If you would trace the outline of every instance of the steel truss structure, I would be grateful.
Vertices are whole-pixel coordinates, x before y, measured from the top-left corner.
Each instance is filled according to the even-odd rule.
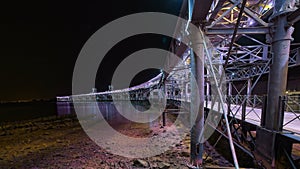
[[[274,49],[274,39],[278,38],[275,32],[279,23],[281,17],[286,17],[288,33],[292,32],[291,26],[300,19],[299,1],[289,0],[185,0],[182,6],[180,17],[184,18],[196,25],[205,33],[201,36],[204,40],[203,44],[205,52],[205,92],[206,98],[205,103],[207,108],[223,113],[224,118],[217,129],[221,132],[221,137],[229,137],[235,167],[238,168],[238,164],[232,144],[232,139],[241,147],[247,151],[254,157],[253,149],[261,147],[259,139],[253,136],[253,131],[257,129],[252,125],[262,128],[256,132],[267,133],[273,137],[266,138],[272,140],[279,132],[282,136],[286,137],[284,132],[290,132],[288,127],[296,121],[300,121],[299,111],[300,107],[300,101],[298,96],[286,97],[281,94],[275,100],[278,105],[271,105],[280,111],[280,117],[277,128],[272,128],[272,132],[263,128],[269,125],[265,118],[266,111],[267,107],[266,96],[261,96],[251,95],[252,91],[262,75],[272,71],[270,64],[278,63],[278,60],[271,59],[278,56],[279,49]],[[181,57],[182,61],[172,66],[172,70],[164,80],[164,73],[160,75],[148,82],[133,88],[115,91],[111,91],[64,97],[57,97],[58,101],[78,101],[87,100],[96,96],[104,99],[110,99],[111,95],[118,95],[118,99],[147,99],[151,90],[164,87],[165,94],[168,99],[184,102],[192,102],[192,93],[191,80],[192,59],[193,51],[185,46],[181,44],[181,39],[187,38],[188,34],[188,25],[177,25],[175,32],[177,39],[171,42],[170,51]],[[297,66],[300,62],[300,48],[293,47],[288,58],[288,66]],[[239,82],[245,81],[243,87],[237,88],[233,82]],[[286,158],[290,159],[290,153],[288,148],[283,148]],[[294,166],[293,160],[289,160],[292,167]],[[236,95],[232,95],[232,90],[235,90]],[[275,141],[269,143],[275,146]],[[226,79],[227,84],[221,82]],[[130,95],[123,95],[128,91]],[[214,145],[218,145],[219,138]],[[241,94],[246,90],[246,95]],[[273,146],[270,151],[275,151]],[[284,122],[285,117],[289,118]],[[291,131],[295,134],[297,131]]]
[[[251,129],[247,130],[244,124],[250,119],[256,125],[264,127],[264,112],[266,108],[266,101],[265,97],[259,96],[251,96],[252,91],[262,75],[270,72],[273,57],[278,54],[274,52],[272,41],[277,38],[274,36],[276,27],[275,23],[278,16],[287,16],[288,24],[286,26],[291,25],[299,20],[298,1],[262,0],[250,0],[246,3],[242,0],[213,0],[205,3],[200,10],[199,4],[204,2],[200,0],[196,1],[190,0],[188,3],[189,8],[183,11],[194,14],[199,16],[192,16],[183,13],[182,16],[201,27],[205,34],[209,39],[217,52],[218,58],[212,61],[212,65],[206,67],[206,92],[207,96],[206,105],[211,104],[213,109],[215,104],[225,104],[219,100],[215,100],[213,96],[210,96],[209,89],[211,86],[216,84],[216,80],[211,81],[215,76],[207,69],[214,69],[214,72],[218,71],[221,73],[223,68],[225,69],[226,77],[229,87],[228,91],[222,93],[229,93],[226,97],[227,112],[231,117],[230,123],[232,131],[231,132],[237,142],[243,142],[250,139],[249,151],[252,151],[255,146],[255,141]],[[282,111],[281,120],[286,116],[292,116],[279,127],[276,131],[288,130],[287,125],[300,119],[298,114],[294,110],[290,104],[299,105],[299,100],[294,100],[288,104],[286,97],[280,97],[280,105],[272,105]],[[289,51],[288,66],[297,66],[300,60],[299,53],[299,48],[295,48]],[[246,81],[245,85],[240,90],[233,86],[233,81]],[[186,34],[182,31],[178,34],[178,40],[185,38]],[[221,131],[223,137],[227,131],[227,124],[222,123],[224,131]],[[239,95],[234,96],[230,95],[233,87]],[[177,46],[172,46],[176,54],[176,49],[180,48],[180,42]],[[247,95],[242,95],[242,90],[247,89]],[[290,112],[286,114],[285,107],[290,107]],[[206,15],[202,15],[198,10],[205,11],[206,9]],[[186,25],[178,28],[179,30],[183,30]],[[184,56],[189,55],[188,50],[184,54]],[[190,4],[195,5],[190,9]],[[280,5],[275,6],[275,3]],[[218,111],[221,111],[219,106]]]

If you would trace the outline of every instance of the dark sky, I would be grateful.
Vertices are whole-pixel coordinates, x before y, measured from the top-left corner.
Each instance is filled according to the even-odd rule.
[[[14,1],[9,4],[2,4],[0,11],[0,59],[1,57],[0,66],[1,73],[0,88],[0,101],[31,99],[36,98],[52,98],[58,95],[64,95],[71,94],[71,84],[73,68],[77,57],[83,45],[94,32],[109,22],[120,17],[130,14],[140,12],[153,11],[169,13],[178,15],[182,1],[180,0],[128,0],[102,1],[85,1],[70,3],[64,1],[60,2],[42,1],[36,2],[22,1],[20,2]],[[140,49],[150,47],[168,48],[168,38],[156,35],[143,35],[130,38],[123,41],[115,47],[115,51],[110,51],[107,57],[105,66],[112,68],[110,69],[99,68],[98,75],[106,75],[101,83],[95,83],[100,90],[105,90],[110,81],[110,75],[121,59],[133,52]],[[143,81],[140,77],[135,83]],[[148,79],[149,77],[141,75]]]

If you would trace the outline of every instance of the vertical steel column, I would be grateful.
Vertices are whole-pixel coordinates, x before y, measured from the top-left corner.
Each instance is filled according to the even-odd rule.
[[[280,113],[279,116],[281,117],[279,118],[280,120],[278,124],[279,129],[281,132],[283,128],[284,118],[285,107],[286,107],[287,96],[280,96],[279,99],[279,107],[278,105]]]
[[[248,99],[249,98],[248,95],[246,97],[245,95],[242,99],[242,100],[247,99],[243,102],[242,103],[242,115],[241,120],[242,132],[245,137],[243,141],[245,141],[247,137],[247,132],[245,123],[246,117],[246,110]]]
[[[296,64],[300,64],[300,48],[297,49],[296,63]]]
[[[206,82],[206,95],[209,96],[210,96],[210,86],[209,82]]]
[[[275,22],[274,23],[273,32],[271,32],[272,36],[272,48],[273,50],[272,63],[270,67],[269,79],[268,88],[267,107],[266,114],[266,119],[270,119],[265,121],[265,128],[272,130],[279,130],[279,121],[281,121],[280,116],[280,112],[278,108],[279,96],[285,95],[286,88],[287,84],[288,62],[290,49],[290,44],[292,39],[293,27],[289,26],[287,22],[287,14],[281,14],[274,17],[271,21]],[[283,0],[276,0],[275,3],[283,3]]]
[[[242,122],[241,124],[242,128],[242,132],[245,137],[243,137],[243,141],[245,141],[247,137],[247,132],[245,123],[246,117],[246,111],[247,105],[251,104],[250,103],[250,99],[249,101],[251,93],[251,79],[249,79],[251,78],[247,79],[247,91],[246,96],[245,96],[241,99],[245,101],[242,102],[242,114],[241,121],[242,119],[241,123]]]
[[[188,83],[190,82],[186,83],[185,89],[186,93],[186,101],[188,101],[190,97],[189,88],[190,83]]]
[[[247,78],[247,91],[246,95],[247,93],[246,100],[246,106],[250,105],[251,104],[250,97],[251,95],[252,81],[250,77],[248,80]]]
[[[167,110],[163,111],[162,116],[162,122],[163,122],[162,126],[165,127],[166,125],[166,111]]]
[[[194,77],[196,81],[195,84],[191,83],[191,96],[192,94],[191,101],[191,111],[193,111],[197,113],[195,123],[192,127],[191,132],[191,161],[192,165],[196,166],[200,166],[202,165],[203,143],[201,143],[201,131],[203,130],[204,126],[204,80],[205,82],[204,75],[204,51],[202,39],[199,33],[195,35],[193,35],[192,40],[192,47],[194,51],[191,51],[191,63],[192,79],[194,75]],[[194,52],[198,55],[193,55],[195,54],[192,52]]]
[[[247,81],[247,96],[249,97],[251,94],[252,80],[249,78]]]
[[[207,78],[206,85],[206,94],[205,103],[205,107],[208,108],[208,102],[211,101],[211,90],[210,92],[211,88],[210,83],[208,80],[210,76],[208,69],[206,72],[207,77],[206,80]]]
[[[208,103],[210,100],[210,83],[208,82],[206,82],[206,96],[205,101],[206,99],[205,104],[206,102],[205,107],[207,108],[208,107]]]
[[[228,84],[228,88],[227,103],[227,107],[228,111],[227,109],[229,115],[231,111],[231,106],[232,92],[232,82],[229,81]]]
[[[183,99],[184,95],[185,92],[183,86],[182,88],[183,84],[183,82],[180,86],[182,90],[180,90],[180,99]]]
[[[219,79],[221,79],[220,82],[216,82],[219,83],[219,87],[220,91],[223,91],[224,87],[224,83],[221,82],[223,82],[222,77],[223,79],[222,74],[224,69],[223,64],[223,57],[222,55],[219,56],[218,71],[218,72],[221,78]],[[217,108],[218,113],[219,112],[222,112],[222,108],[223,104],[222,106],[223,103],[219,100],[216,99],[218,107],[217,105],[218,110]],[[230,113],[228,110],[227,115],[231,114]],[[225,104],[226,102],[226,97],[224,98],[225,100]],[[225,92],[224,94],[226,94]],[[226,83],[225,84],[226,86]],[[230,126],[231,128],[231,125]]]
[[[232,82],[228,82],[228,96],[232,96]]]
[[[287,15],[295,9],[295,1],[291,0],[275,0],[275,5],[274,9],[273,14],[270,18],[271,25],[270,34],[272,46],[272,63],[270,66],[268,86],[268,92],[267,99],[266,110],[262,112],[262,123],[263,128],[257,128],[256,149],[265,156],[272,162],[271,167],[281,168],[277,166],[280,159],[276,155],[279,151],[277,147],[279,145],[276,141],[276,132],[281,131],[282,119],[280,108],[280,96],[286,95],[285,94],[287,83],[288,64],[290,48],[290,44],[292,40],[293,27],[288,24]]]

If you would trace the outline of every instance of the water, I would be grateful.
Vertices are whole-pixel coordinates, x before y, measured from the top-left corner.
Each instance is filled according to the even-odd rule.
[[[116,102],[84,102],[76,104],[77,115],[80,119],[93,116],[98,119],[105,119],[111,126],[116,127],[124,125],[129,124],[145,123],[145,125],[151,126],[156,120],[160,116],[159,111],[145,112],[150,106],[148,102],[144,102],[138,101],[130,103],[122,101]],[[58,103],[58,114],[63,115],[73,113],[75,112],[73,103],[64,102],[62,103]],[[100,116],[100,112],[101,114],[103,116]]]
[[[43,117],[52,116],[57,115],[57,109],[56,102],[36,101],[38,102],[33,102],[13,103],[4,103],[0,104],[0,122],[19,121],[24,120],[28,120]]]
[[[6,103],[0,104],[0,122],[18,121],[27,120],[43,117],[53,116],[57,115],[58,116],[66,115],[75,113],[74,106],[72,102],[46,102],[41,101],[37,102],[12,103]],[[138,114],[142,111],[146,111],[149,106],[148,102],[133,102],[134,107],[128,107],[128,103],[123,102],[125,103],[119,102],[118,110],[113,102],[96,102],[92,103],[80,103],[79,108],[84,112],[91,115],[96,115],[100,112],[96,110],[99,109],[102,115],[106,121],[116,124],[130,123],[132,121],[120,114],[128,113],[127,114],[135,113]],[[146,116],[142,116],[148,121],[153,121],[157,116],[149,114]],[[118,112],[122,110],[122,113]]]

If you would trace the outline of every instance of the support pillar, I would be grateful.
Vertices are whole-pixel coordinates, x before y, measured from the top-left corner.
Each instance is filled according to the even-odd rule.
[[[288,24],[287,18],[288,14],[294,10],[291,7],[295,6],[295,1],[289,0],[275,0],[275,5],[274,9],[273,14],[270,18],[272,25],[270,34],[272,47],[272,64],[270,65],[270,69],[268,85],[268,89],[267,102],[265,114],[264,128],[259,128],[257,132],[257,136],[256,145],[258,151],[265,156],[269,158],[272,162],[272,167],[279,167],[275,164],[277,164],[276,152],[277,152],[276,137],[276,133],[280,131],[280,127],[282,122],[282,117],[280,113],[279,106],[280,96],[286,95],[285,94],[287,83],[288,64],[290,49],[290,44],[292,40],[293,27]]]
[[[204,86],[205,79],[204,78],[204,51],[202,39],[199,32],[199,34],[193,35],[194,36],[192,40],[192,47],[194,51],[191,51],[191,64],[192,78],[194,77],[196,82],[192,83],[191,84],[191,96],[192,94],[191,101],[191,112],[195,112],[196,114],[195,118],[196,118],[194,125],[192,126],[191,133],[191,161],[192,165],[197,166],[201,166],[202,164],[203,145],[201,135],[201,131],[203,130],[204,126]],[[193,55],[195,54],[192,52],[194,52],[198,55]]]
[[[290,49],[290,45],[292,38],[291,36],[293,32],[293,27],[287,25],[287,15],[280,15],[274,18],[274,30],[272,42],[273,55],[272,58],[272,63],[270,67],[269,79],[268,88],[268,94],[267,105],[266,118],[271,120],[267,120],[265,125],[267,129],[274,130],[278,131],[279,127],[278,126],[280,121],[279,116],[280,111],[278,110],[279,96],[285,95],[287,83],[288,64]]]

